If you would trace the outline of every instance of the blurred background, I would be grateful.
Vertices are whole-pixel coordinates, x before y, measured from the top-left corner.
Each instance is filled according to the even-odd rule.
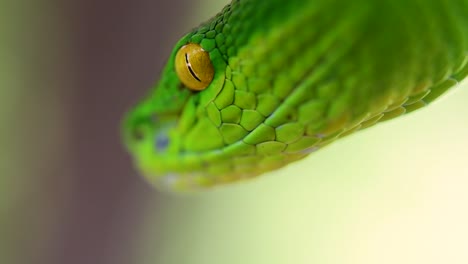
[[[216,189],[191,196],[163,194],[149,186],[133,169],[129,157],[122,148],[119,135],[119,124],[123,113],[143,96],[155,81],[174,43],[186,32],[219,11],[229,1],[201,0],[66,1],[0,0],[0,263],[25,264],[33,263],[104,264],[134,263],[138,264],[285,263],[468,263],[468,164],[468,85],[466,81],[447,96],[428,108],[346,138],[299,163],[252,181]]]

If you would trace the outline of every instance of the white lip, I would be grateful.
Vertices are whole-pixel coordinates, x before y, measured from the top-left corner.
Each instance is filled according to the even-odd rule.
[[[169,172],[163,175],[158,175],[155,177],[151,177],[156,180],[158,186],[163,189],[171,191],[177,190],[175,191],[193,190],[202,189],[193,179],[197,176],[202,176],[198,173],[187,173],[181,174],[173,172]]]

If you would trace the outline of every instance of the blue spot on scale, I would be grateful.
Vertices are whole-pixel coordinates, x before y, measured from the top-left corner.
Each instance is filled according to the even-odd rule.
[[[157,151],[165,151],[167,148],[169,144],[169,139],[166,133],[158,133],[156,136],[155,142],[155,146]]]

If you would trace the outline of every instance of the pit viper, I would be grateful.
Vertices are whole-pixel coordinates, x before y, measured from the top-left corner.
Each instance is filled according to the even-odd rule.
[[[251,178],[282,167],[292,162],[299,160],[341,138],[379,123],[414,111],[429,104],[464,78],[468,72],[468,0],[431,1],[423,0],[286,0],[234,0],[214,17],[185,34],[176,44],[159,79],[146,97],[126,114],[123,124],[123,136],[125,144],[139,170],[149,181],[162,188],[179,191],[201,189]]]

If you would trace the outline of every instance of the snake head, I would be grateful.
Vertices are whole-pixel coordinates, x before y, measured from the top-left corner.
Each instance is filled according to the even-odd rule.
[[[221,114],[214,101],[223,89],[226,80],[226,62],[220,51],[213,46],[214,39],[202,41],[197,41],[197,32],[193,32],[181,39],[176,45],[162,73],[162,77],[148,96],[128,113],[124,121],[123,130],[123,137],[128,150],[132,155],[138,168],[152,183],[165,189],[178,190],[184,190],[210,186],[220,182],[238,178],[238,174],[232,175],[232,165],[228,162],[231,155],[223,151],[227,144],[220,130],[221,124]],[[223,105],[232,104],[234,94],[224,94]]]
[[[250,178],[267,171],[275,169],[306,155],[307,151],[297,154],[301,149],[296,147],[286,156],[287,143],[277,141],[276,127],[289,118],[297,118],[297,114],[279,107],[282,97],[272,95],[268,78],[248,78],[248,72],[241,70],[236,48],[248,39],[233,39],[239,29],[234,28],[232,23],[228,25],[230,10],[224,10],[220,14],[184,37],[176,44],[161,75],[161,78],[149,95],[129,112],[124,120],[123,131],[125,143],[134,160],[136,166],[149,181],[162,188],[174,190],[192,190]],[[304,133],[304,125],[294,124],[289,127],[283,127],[282,137],[290,142],[301,139]],[[244,58],[244,62],[250,61],[251,66],[263,62],[262,58]],[[295,128],[293,141],[286,134]],[[274,117],[270,124],[263,123],[269,117]],[[307,144],[303,142],[298,144],[305,149]],[[249,80],[251,87],[250,91],[246,88]],[[309,143],[319,141],[306,139]],[[280,111],[273,113],[275,109]]]

